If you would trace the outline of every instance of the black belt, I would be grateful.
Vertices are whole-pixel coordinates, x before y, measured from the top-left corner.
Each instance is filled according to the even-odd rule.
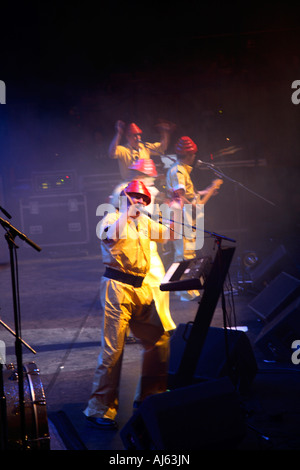
[[[138,276],[123,272],[112,268],[106,267],[106,269],[104,273],[104,277],[106,277],[110,279],[116,280],[123,283],[131,285],[136,288],[141,287],[144,279],[144,277],[140,276]]]

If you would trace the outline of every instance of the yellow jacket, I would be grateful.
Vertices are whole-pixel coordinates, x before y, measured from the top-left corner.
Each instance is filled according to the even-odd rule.
[[[150,241],[152,240],[160,242],[164,242],[167,238],[168,228],[152,220],[145,215],[141,215],[135,220],[129,217],[122,227],[120,233],[116,234],[112,237],[108,238],[107,233],[108,228],[112,226],[120,217],[121,213],[117,212],[107,214],[103,219],[100,225],[100,233],[102,256],[103,263],[107,266],[131,274],[141,276],[145,276],[148,272],[150,268]]]
[[[128,168],[136,161],[140,159],[149,159],[152,154],[158,154],[161,148],[161,142],[151,143],[147,143],[147,148],[141,142],[139,145],[139,150],[137,150],[128,145],[129,146],[117,145],[114,156],[111,158],[118,159],[121,176],[124,180],[130,179],[130,172]]]
[[[190,174],[192,170],[191,166],[181,162],[177,160],[170,168],[167,173],[166,180],[167,188],[171,195],[175,191],[182,189],[185,191],[185,198],[191,201],[195,198],[195,191],[193,183],[191,179]]]

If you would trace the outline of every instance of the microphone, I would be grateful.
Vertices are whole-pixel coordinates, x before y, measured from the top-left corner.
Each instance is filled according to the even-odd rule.
[[[138,138],[138,142],[141,143],[146,147],[147,147],[147,143],[142,140],[140,139],[142,138]]]
[[[195,168],[198,168],[202,166],[203,165],[210,167],[213,167],[214,165],[203,161],[199,159],[197,160],[196,161]]]
[[[225,177],[224,176],[224,174],[222,174],[221,170],[216,169],[215,165],[211,163],[205,162],[201,160],[197,160],[196,163],[195,168],[199,168],[201,165],[205,165],[208,169],[212,170],[215,174],[221,178]]]
[[[144,215],[145,215],[151,219],[160,223],[162,222],[159,220],[159,216],[157,215],[152,214],[145,209],[143,205],[137,204],[136,207],[139,212]]]
[[[196,168],[200,167],[201,165],[205,165],[205,166],[214,168],[216,166],[212,163],[205,162],[201,160],[197,160],[196,163]]]
[[[0,206],[1,213],[2,211],[3,213],[7,218],[11,219],[12,217],[4,208]]]
[[[153,214],[152,214],[145,209],[144,210],[144,206],[140,204],[136,204],[136,207],[139,212],[145,215],[150,218],[153,218]],[[154,217],[156,217],[155,215]]]
[[[35,249],[35,250],[40,251],[41,251],[41,248],[34,242],[16,228],[9,223],[9,222],[5,220],[0,217],[0,223],[4,228],[8,228],[9,229],[7,233],[11,232],[13,235],[14,236],[19,236],[19,238],[27,243]]]

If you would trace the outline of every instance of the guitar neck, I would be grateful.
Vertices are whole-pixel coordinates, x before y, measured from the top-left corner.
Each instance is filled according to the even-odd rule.
[[[199,194],[199,202],[197,203],[202,204],[206,204],[211,197],[214,191],[214,189],[211,189],[209,192],[202,197]]]
[[[218,190],[220,186],[223,182],[221,179],[219,180],[215,180],[211,187],[208,190],[206,194],[202,197],[199,195],[197,199],[197,203],[202,204],[206,204],[211,197],[217,188]]]

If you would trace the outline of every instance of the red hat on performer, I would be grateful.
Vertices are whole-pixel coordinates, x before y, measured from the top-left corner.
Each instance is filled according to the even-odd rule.
[[[196,153],[198,149],[197,146],[190,137],[186,136],[183,136],[178,140],[176,145],[175,150],[178,155],[182,155],[182,156]]]
[[[129,125],[127,129],[127,135],[131,135],[142,134],[142,130],[134,123],[133,123],[129,124]]]
[[[129,169],[134,170],[135,170],[148,176],[155,177],[157,176],[157,173],[154,161],[151,159],[138,159],[134,164],[129,167]]]
[[[151,201],[151,195],[150,193],[142,181],[137,180],[133,180],[122,190],[121,195],[132,194],[132,193],[141,195],[146,203],[146,205],[149,205]]]

